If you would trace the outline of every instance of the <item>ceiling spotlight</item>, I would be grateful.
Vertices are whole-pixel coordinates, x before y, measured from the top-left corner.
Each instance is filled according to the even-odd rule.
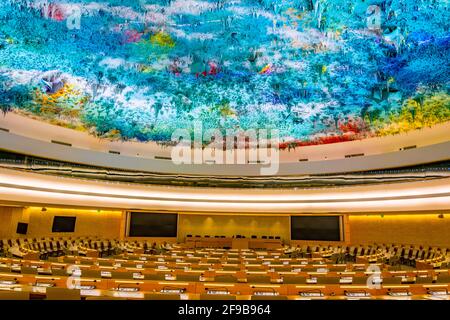
[[[45,212],[48,210],[44,207],[42,207],[41,212]]]

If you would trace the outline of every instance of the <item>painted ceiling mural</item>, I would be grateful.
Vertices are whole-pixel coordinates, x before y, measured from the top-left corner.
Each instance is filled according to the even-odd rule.
[[[449,76],[450,72],[450,18],[448,1],[442,0],[121,0],[90,1],[86,0],[44,1],[19,0],[0,0],[0,107],[6,112],[15,112],[74,129],[86,131],[101,137],[130,140],[168,142],[176,128],[191,128],[194,121],[201,121],[204,127],[238,130],[276,127],[284,141],[281,147],[337,142],[400,133],[450,120]]]

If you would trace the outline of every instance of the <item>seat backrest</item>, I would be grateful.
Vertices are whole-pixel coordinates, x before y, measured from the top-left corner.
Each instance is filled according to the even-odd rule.
[[[362,276],[357,276],[352,278],[352,284],[361,284],[366,285],[368,282],[368,277]]]
[[[383,285],[390,284],[401,284],[402,282],[402,278],[398,277],[385,277],[387,278],[383,278],[382,281]]]
[[[158,273],[156,274],[144,274],[144,279],[147,280],[160,280],[164,281],[165,279],[165,274],[163,273]]]
[[[21,273],[24,274],[37,274],[38,272],[37,273],[37,268],[28,267],[22,266],[21,269]]]
[[[198,282],[199,280],[199,275],[197,274],[179,274],[181,275],[177,275],[176,278],[177,281],[181,281]]]
[[[252,295],[251,298],[251,300],[288,300],[288,297],[283,295],[277,295],[273,296],[267,295]]]
[[[144,295],[144,299],[147,300],[180,300],[180,295],[178,294],[167,294],[159,293],[161,294],[155,293],[147,293],[145,294]]]
[[[236,296],[235,295],[227,294],[210,294],[202,293],[204,294],[200,294],[200,300],[236,300]]]
[[[52,269],[52,275],[59,276],[68,276],[66,269]]]
[[[416,279],[415,283],[420,284],[429,284],[433,283],[433,277],[429,276],[425,277],[416,277]]]
[[[237,278],[231,275],[217,275],[214,277],[214,281],[217,282],[231,283],[235,283],[237,282]]]
[[[324,276],[320,276],[318,277],[317,278],[317,284],[339,284],[340,282],[340,277]]]
[[[302,276],[283,276],[283,283],[288,284],[306,284],[306,277]]]
[[[78,289],[71,289],[56,287],[49,287],[47,288],[46,289],[46,299],[49,300],[81,300],[80,290]]]
[[[133,274],[133,272],[124,272],[112,271],[111,274],[111,278],[114,279],[134,279]]]
[[[247,282],[250,283],[271,283],[271,278],[270,276],[260,275],[247,275]]]
[[[82,269],[81,271],[81,275],[82,277],[91,278],[101,278],[101,272],[98,270]]]
[[[6,291],[0,290],[0,300],[29,300],[30,296],[30,294],[29,292],[21,291]]]
[[[450,283],[450,275],[448,274],[442,274],[442,273],[438,275],[436,281],[438,283]]]

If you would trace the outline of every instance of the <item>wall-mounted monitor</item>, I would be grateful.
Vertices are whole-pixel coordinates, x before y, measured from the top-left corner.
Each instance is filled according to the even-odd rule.
[[[29,223],[18,222],[16,232],[17,234],[21,234],[25,235],[27,234],[28,224]]]
[[[291,216],[291,240],[304,240],[327,241],[339,241],[343,240],[341,234],[341,224],[342,216]]]
[[[53,220],[52,231],[53,232],[74,232],[75,230],[76,221],[76,217],[62,216],[55,216]]]
[[[157,213],[143,212],[130,212],[129,237],[177,237],[177,227],[178,215],[176,214]]]

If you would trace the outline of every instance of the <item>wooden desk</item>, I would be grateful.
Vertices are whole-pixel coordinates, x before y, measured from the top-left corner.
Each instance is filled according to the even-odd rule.
[[[185,243],[188,248],[224,248],[228,247],[234,249],[277,249],[282,248],[282,241],[278,239],[262,239],[240,238],[215,238],[197,237],[191,238],[186,238]]]
[[[249,249],[249,240],[245,238],[234,238],[236,239],[232,239],[232,249]]]

